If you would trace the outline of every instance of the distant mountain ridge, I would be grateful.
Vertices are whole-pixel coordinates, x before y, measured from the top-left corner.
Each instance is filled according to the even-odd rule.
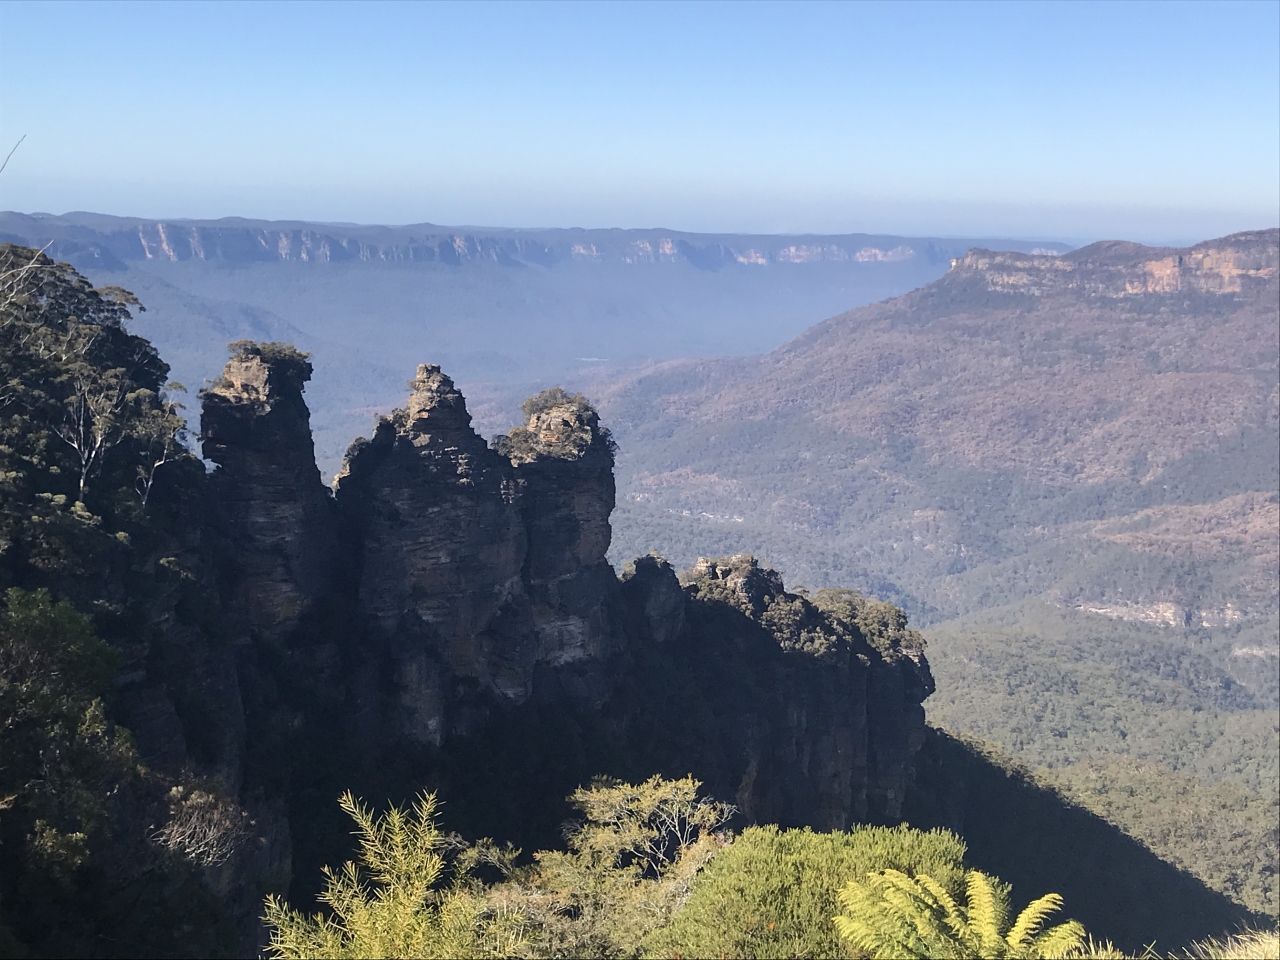
[[[658,545],[680,516],[689,553],[699,537],[755,550],[772,541],[776,561],[806,580],[890,577],[946,617],[1046,591],[1087,608],[1132,612],[1133,617],[1223,622],[1275,613],[1274,550],[1258,556],[1255,529],[1276,517],[1280,282],[1280,232],[1242,233],[1180,250],[1103,242],[1058,257],[975,250],[955,259],[947,275],[917,291],[832,318],[763,357],[666,363],[601,389],[604,410],[623,445],[620,498],[637,525],[621,524],[619,538],[632,550]],[[1100,574],[1110,561],[1142,572]]]
[[[1055,257],[975,249],[955,258],[947,274],[907,294],[841,313],[762,356],[673,361],[595,386],[602,413],[619,443],[616,555],[658,550],[678,565],[698,556],[750,550],[812,589],[841,582],[901,604],[923,630],[938,691],[925,703],[930,720],[946,730],[997,743],[1027,764],[1041,767],[1075,799],[1239,901],[1276,915],[1280,650],[1280,230],[1237,234],[1178,249],[1108,241]],[[971,794],[981,818],[998,806],[998,779]],[[988,820],[996,835],[1026,822],[1021,812]],[[981,829],[967,822],[964,835],[976,843]]]
[[[0,241],[52,243],[49,255],[106,268],[121,268],[127,260],[202,260],[235,263],[286,261],[361,261],[466,263],[486,261],[506,265],[535,264],[546,266],[565,261],[639,263],[686,262],[700,269],[712,270],[733,264],[758,266],[823,262],[897,262],[918,258],[942,264],[952,255],[957,242],[865,234],[829,235],[787,235],[699,234],[659,229],[556,229],[534,230],[441,226],[427,223],[395,227],[228,218],[216,220],[151,220],[76,213],[61,216],[0,212]],[[1015,244],[1019,249],[1062,252],[1070,247],[1055,243]]]
[[[739,355],[771,349],[832,313],[909,291],[944,274],[952,258],[992,241],[864,235],[774,236],[681,233],[673,230],[526,230],[422,224],[397,227],[256,220],[154,220],[86,213],[60,215],[0,213],[0,239],[44,249],[101,284],[120,285],[135,292],[148,309],[130,327],[155,342],[173,368],[174,377],[194,389],[220,369],[229,340],[286,340],[311,353],[319,375],[308,393],[322,470],[336,471],[350,438],[368,430],[371,414],[397,403],[398,386],[421,360],[443,364],[466,391],[483,432],[502,432],[518,421],[523,397],[554,384],[579,390],[605,366],[618,371],[677,357]],[[1068,249],[1063,243],[1027,244],[1014,249]]]

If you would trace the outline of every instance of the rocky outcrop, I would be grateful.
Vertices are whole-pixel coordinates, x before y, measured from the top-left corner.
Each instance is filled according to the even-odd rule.
[[[526,424],[497,439],[493,447],[511,461],[521,493],[520,506],[528,541],[523,575],[530,597],[541,662],[553,666],[606,657],[613,650],[606,607],[617,580],[606,556],[611,536],[609,518],[615,504],[612,441],[595,412],[580,395],[571,397],[558,388],[540,394],[525,403]]]
[[[1196,293],[1206,295],[1225,295],[1256,291],[1275,279],[1280,268],[1276,230],[1245,232],[1182,249],[1149,247],[1134,243],[1111,241],[1096,243],[1064,255],[1032,255],[976,249],[952,260],[952,278],[974,277],[992,291],[1029,294],[1038,297],[1069,290],[1095,297],[1118,298],[1149,294]]]
[[[332,495],[319,483],[301,390],[311,370],[304,355],[279,345],[237,344],[221,378],[204,393],[204,454],[215,462],[210,509],[221,529],[222,606],[244,635],[239,660],[247,745],[245,791],[258,790],[259,806],[284,793],[304,808],[322,780],[327,795],[359,784],[386,795],[431,786],[474,817],[474,830],[543,845],[555,842],[562,796],[601,772],[637,778],[694,773],[712,794],[736,804],[745,820],[839,830],[857,822],[896,822],[925,726],[921,703],[933,688],[921,641],[896,608],[844,591],[790,594],[779,575],[747,555],[700,562],[681,577],[657,555],[639,558],[618,578],[607,560],[615,495],[612,439],[585,398],[550,389],[524,404],[525,423],[488,445],[473,429],[464,397],[437,365],[419,365],[406,405],[377,421],[371,438],[352,443]],[[300,871],[333,858],[296,841],[301,823],[291,825]],[[320,769],[296,770],[281,757],[319,757]],[[338,770],[322,767],[333,756],[347,757]]]
[[[896,822],[900,817],[912,756],[924,741],[925,717],[921,703],[934,689],[921,635],[906,628],[906,618],[899,609],[846,590],[822,590],[810,597],[787,592],[780,576],[748,555],[702,560],[682,576],[687,596],[696,606],[735,610],[760,627],[782,656],[772,664],[763,656],[762,666],[774,674],[768,697],[755,705],[756,718],[737,721],[742,730],[756,730],[735,802],[753,819],[765,822],[812,824],[824,829],[843,829],[854,822]]]
[[[361,610],[390,638],[406,732],[417,741],[438,743],[444,732],[446,675],[468,678],[502,699],[520,701],[529,695],[535,649],[522,574],[527,544],[511,462],[496,453],[474,432],[464,399],[437,365],[421,365],[409,386],[412,392],[405,407],[378,421],[372,439],[354,442],[335,484],[339,506],[349,516],[360,564],[358,597]]]
[[[297,626],[305,611],[331,589],[336,555],[334,505],[323,488],[316,464],[307,408],[301,393],[313,370],[306,355],[285,344],[244,342],[231,344],[232,356],[220,377],[202,393],[201,437],[204,457],[219,466],[212,478],[218,518],[231,553],[222,567],[228,580],[229,608],[238,611],[250,630],[267,637],[280,638]]]
[[[622,594],[642,615],[649,634],[655,642],[661,644],[677,638],[682,632],[685,622],[686,599],[674,570],[664,557],[652,554],[628,564],[622,576]]]
[[[787,592],[779,575],[748,556],[702,561],[680,579],[661,557],[640,557],[619,580],[606,558],[615,493],[612,439],[585,398],[550,389],[525,403],[526,422],[489,446],[474,432],[463,396],[437,365],[419,365],[406,406],[377,421],[372,437],[352,443],[331,502],[319,483],[309,444],[301,389],[310,369],[303,356],[285,348],[242,344],[204,400],[205,451],[221,468],[214,477],[238,576],[228,605],[243,604],[252,629],[269,638],[297,632],[313,647],[334,646],[351,676],[383,676],[391,697],[334,683],[335,697],[365,700],[366,729],[355,749],[376,751],[397,744],[438,750],[487,728],[499,750],[512,722],[535,732],[550,722],[583,725],[599,754],[582,747],[578,777],[588,777],[628,757],[648,770],[695,771],[753,820],[840,828],[861,820],[892,821],[898,816],[913,753],[924,736],[922,701],[933,688],[919,635],[907,629],[901,611],[845,591],[822,591],[811,598]],[[359,639],[327,637],[325,623],[300,620],[320,596]],[[674,694],[690,684],[706,693]],[[519,720],[525,703],[536,711]]]

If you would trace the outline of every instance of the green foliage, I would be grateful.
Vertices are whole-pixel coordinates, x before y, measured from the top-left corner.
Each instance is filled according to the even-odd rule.
[[[260,359],[291,380],[302,383],[310,379],[313,372],[313,366],[310,361],[311,354],[297,349],[292,343],[278,341],[262,342],[244,339],[229,343],[227,347],[233,361],[245,361],[251,359]]]
[[[751,554],[740,554],[713,560],[704,558],[681,576],[698,601],[726,604],[759,621],[784,650],[802,651],[821,658],[850,653],[872,654],[890,661],[904,654],[917,656],[924,651],[924,637],[907,627],[907,616],[901,609],[848,589],[822,589],[811,595],[801,586],[788,593],[779,572],[765,567]]]
[[[928,703],[930,717],[949,729],[1003,745],[1028,764],[1058,767],[1110,754],[1157,762],[1210,781],[1232,779],[1252,790],[1274,792],[1280,772],[1280,732],[1274,706],[1255,699],[1247,688],[1224,677],[1208,654],[1215,651],[1209,636],[1186,643],[1158,627],[1113,620],[1035,600],[930,628],[930,659],[940,690]]]
[[[926,704],[930,719],[952,731],[997,743],[1029,765],[1046,768],[1043,775],[1072,798],[1125,830],[1159,854],[1254,910],[1278,915],[1276,871],[1280,809],[1280,726],[1274,706],[1257,706],[1247,688],[1224,680],[1207,654],[1214,650],[1207,636],[1185,646],[1159,627],[1114,621],[1036,601],[943,624],[929,631],[930,662],[939,690]]]
[[[1044,779],[1060,788],[1064,794],[1135,837],[1163,859],[1186,870],[1250,909],[1275,917],[1280,914],[1280,893],[1277,889],[1277,865],[1280,861],[1280,797],[1253,791],[1229,780],[1211,784],[1194,775],[1176,773],[1161,764],[1105,756],[1042,772]]]
[[[0,426],[12,482],[25,478],[83,501],[91,481],[110,469],[113,456],[123,464],[145,458],[146,437],[156,433],[156,414],[173,414],[158,399],[168,369],[147,341],[128,334],[123,325],[138,300],[119,288],[94,289],[67,264],[55,264],[41,253],[3,244],[0,255],[0,414],[11,419]],[[63,475],[73,483],[47,483]],[[29,432],[32,422],[48,429]],[[22,437],[21,427],[35,436]]]
[[[0,947],[7,937],[40,955],[95,953],[141,955],[225,951],[217,913],[184,859],[148,840],[138,812],[145,816],[149,795],[160,787],[141,767],[128,732],[108,721],[101,698],[111,690],[117,657],[111,647],[93,635],[88,618],[44,592],[6,591],[0,615],[0,842],[5,852],[0,879]]]
[[[66,264],[56,264],[39,252],[0,244],[0,584],[55,587],[69,593],[82,583],[95,602],[104,598],[88,584],[118,563],[135,527],[141,523],[157,478],[176,470],[177,462],[194,463],[182,443],[185,425],[178,404],[165,394],[167,368],[147,341],[128,332],[124,326],[137,299],[117,288],[95,289]]]
[[[517,874],[494,892],[494,901],[525,916],[529,923],[530,953],[535,956],[637,957],[644,935],[669,922],[684,904],[695,874],[728,840],[717,833],[732,813],[732,807],[697,796],[699,783],[688,777],[674,781],[654,777],[637,786],[603,779],[569,797],[585,819],[569,831],[566,851],[540,851],[534,855],[535,867]]]
[[[488,840],[470,846],[438,830],[434,795],[424,794],[408,811],[394,806],[378,817],[347,793],[339,804],[356,823],[360,846],[360,865],[349,862],[339,871],[325,870],[326,886],[320,897],[331,914],[306,917],[272,896],[266,903],[266,922],[273,928],[269,950],[275,957],[636,956],[644,933],[668,921],[685,901],[693,875],[726,841],[717,832],[733,810],[725,805],[697,797],[698,783],[690,778],[670,782],[656,777],[636,786],[603,779],[569,798],[585,818],[568,831],[567,850],[537,852],[532,865],[516,867],[517,850],[498,848]],[[476,876],[485,869],[498,871],[502,881],[488,888]]]
[[[1280,957],[1280,933],[1272,931],[1247,931],[1220,938],[1213,938],[1195,943],[1177,955],[1170,955],[1172,960],[1234,960],[1257,960]]]
[[[769,826],[747,828],[732,844],[716,856],[695,880],[688,903],[670,924],[645,939],[647,956],[830,957],[849,956],[849,949],[830,920],[837,908],[837,894],[844,878],[888,869],[930,874],[955,893],[962,883],[965,845],[955,834],[944,830],[921,831],[905,827],[858,827],[850,832],[816,833],[808,829],[784,830]]]
[[[590,405],[581,393],[571,395],[561,388],[557,386],[541,392],[525,400],[520,407],[521,413],[527,421],[539,414],[544,413],[558,406],[563,406],[567,405],[582,410],[590,409]]]
[[[99,786],[115,764],[129,762],[131,754],[127,738],[114,736],[105,721],[101,697],[110,687],[117,659],[113,649],[93,635],[89,621],[65,602],[54,602],[46,592],[29,593],[12,587],[6,592],[0,622],[0,793],[10,810],[5,817],[30,824],[26,843],[31,854],[59,871],[82,863],[85,834],[103,815]]]
[[[1034,960],[1070,956],[1084,944],[1084,927],[1074,920],[1043,930],[1045,920],[1062,907],[1062,897],[1051,893],[1034,900],[1009,925],[1009,886],[976,870],[968,871],[965,877],[967,903],[961,907],[942,884],[923,872],[913,878],[895,869],[869,874],[865,881],[851,881],[840,890],[839,899],[845,912],[833,918],[840,935],[873,960],[907,958],[950,960]]]
[[[458,877],[448,888],[441,885],[446,865],[441,853],[446,840],[435,823],[436,801],[434,795],[424,794],[407,810],[394,806],[379,818],[348,792],[340,800],[341,808],[356,822],[362,865],[349,862],[336,872],[326,868],[326,887],[320,898],[331,910],[331,915],[303,916],[273,896],[266,901],[265,922],[273,928],[267,951],[276,958],[333,957],[499,957],[513,954],[522,944],[522,924],[517,916],[489,911]]]

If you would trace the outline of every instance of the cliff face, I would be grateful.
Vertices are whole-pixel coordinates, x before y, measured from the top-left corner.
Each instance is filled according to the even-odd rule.
[[[703,625],[686,632],[686,643],[700,643],[699,633],[715,633],[706,616],[722,618],[730,610],[746,618],[734,637],[741,648],[747,623],[759,626],[780,657],[761,657],[770,676],[753,707],[734,723],[755,733],[747,738],[747,762],[735,801],[751,819],[764,822],[807,823],[826,829],[842,829],[852,821],[893,822],[899,818],[912,758],[923,742],[925,727],[922,701],[934,690],[920,635],[908,629],[900,610],[845,590],[822,590],[810,597],[786,592],[780,576],[746,555],[714,560],[704,559],[682,576],[687,596],[696,605],[692,616]]]
[[[1108,298],[1131,297],[1145,294],[1194,293],[1213,295],[1239,294],[1263,289],[1268,282],[1274,283],[1280,262],[1277,256],[1276,230],[1243,233],[1181,249],[1148,247],[1134,243],[1111,241],[1097,243],[1061,256],[1040,256],[975,249],[952,261],[952,271],[955,278],[977,277],[991,290],[1045,296],[1069,291]]]
[[[0,212],[0,239],[19,239],[38,247],[49,244],[50,255],[98,269],[124,269],[130,261],[203,261],[242,264],[280,262],[374,262],[551,266],[563,262],[633,264],[686,263],[705,271],[742,265],[754,268],[819,263],[901,263],[913,260],[939,264],[971,245],[962,241],[861,234],[817,236],[693,234],[667,230],[495,229],[480,231],[424,223],[399,227],[343,225],[238,219],[162,221],[84,214],[57,217]],[[1057,252],[1067,248],[1062,244],[1049,243],[1025,248]]]
[[[353,443],[336,484],[338,506],[350,517],[361,566],[358,595],[362,611],[393,641],[392,650],[403,731],[418,742],[439,743],[445,731],[445,674],[468,679],[500,698],[519,701],[528,696],[534,649],[529,623],[528,603],[520,574],[527,546],[510,462],[491,451],[472,429],[464,398],[437,366],[422,365],[409,385],[412,391],[406,406],[378,422],[372,440]]]
[[[406,405],[376,423],[372,438],[352,443],[332,499],[321,486],[311,453],[301,388],[310,370],[302,355],[272,346],[242,345],[204,400],[205,453],[220,466],[211,480],[227,536],[228,606],[242,605],[252,631],[298,649],[334,649],[346,675],[382,679],[328,683],[335,711],[363,712],[362,732],[345,731],[357,752],[424,751],[419,779],[460,777],[464,767],[442,759],[468,738],[507,738],[513,724],[534,732],[569,722],[585,739],[571,776],[581,779],[631,763],[638,774],[695,772],[752,819],[833,827],[897,817],[912,755],[923,733],[922,701],[932,689],[918,634],[869,631],[858,624],[861,597],[819,594],[813,601],[787,592],[779,576],[746,557],[703,562],[679,581],[665,561],[642,557],[620,582],[606,559],[615,494],[612,440],[585,399],[551,389],[525,403],[526,422],[489,446],[473,431],[465,400],[438,366],[420,365]],[[315,705],[299,702],[299,712],[315,715]]]
[[[308,360],[289,346],[234,343],[233,356],[219,378],[202,395],[201,433],[204,456],[219,466],[212,479],[221,523],[233,557],[223,566],[228,575],[229,607],[242,616],[250,630],[278,639],[296,627],[305,609],[316,603],[330,586],[336,549],[333,506],[321,486],[302,389],[312,372]]]
[[[553,389],[526,403],[528,422],[495,442],[495,449],[511,460],[521,494],[521,511],[529,541],[524,568],[539,645],[539,660],[552,666],[603,658],[613,651],[606,605],[616,582],[614,573],[605,556],[611,540],[609,517],[615,505],[612,440],[600,427],[597,413],[581,399]]]
[[[933,688],[919,637],[875,604],[847,591],[821,591],[812,598],[787,592],[779,575],[746,556],[703,562],[680,578],[660,557],[641,557],[619,579],[606,559],[615,494],[612,439],[584,398],[551,389],[525,403],[526,423],[488,445],[474,432],[464,398],[437,365],[419,365],[405,406],[378,420],[371,438],[353,442],[332,492],[324,489],[314,463],[303,387],[311,371],[305,356],[281,345],[239,343],[221,377],[203,394],[203,451],[217,466],[207,484],[222,619],[236,649],[243,718],[242,803],[286,805],[293,865],[308,880],[345,854],[345,836],[325,826],[331,796],[345,789],[397,799],[426,786],[449,800],[455,829],[543,846],[555,845],[567,793],[601,773],[628,779],[695,774],[711,794],[736,804],[745,820],[835,829],[866,821],[895,822],[924,730],[922,701]],[[247,875],[235,882],[255,891],[261,882]]]

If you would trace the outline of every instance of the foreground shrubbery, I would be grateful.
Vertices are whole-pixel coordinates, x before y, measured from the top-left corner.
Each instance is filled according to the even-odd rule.
[[[603,781],[570,797],[584,818],[567,832],[568,850],[535,853],[532,864],[517,865],[519,851],[484,840],[471,846],[438,830],[435,797],[425,794],[409,810],[393,807],[379,818],[348,793],[340,804],[356,822],[362,861],[326,873],[325,914],[304,916],[273,897],[267,901],[266,920],[273,932],[267,952],[277,958],[340,957],[642,957],[1054,958],[1122,958],[1127,955],[1090,939],[1076,920],[1046,926],[1063,905],[1058,894],[1045,894],[1013,916],[1008,884],[964,866],[965,843],[949,831],[870,827],[829,834],[751,826],[735,839],[721,830],[732,808],[698,797],[696,780],[665,781],[655,777],[639,786]],[[1276,956],[1276,934],[1249,934],[1194,945],[1183,956],[1227,959]]]

